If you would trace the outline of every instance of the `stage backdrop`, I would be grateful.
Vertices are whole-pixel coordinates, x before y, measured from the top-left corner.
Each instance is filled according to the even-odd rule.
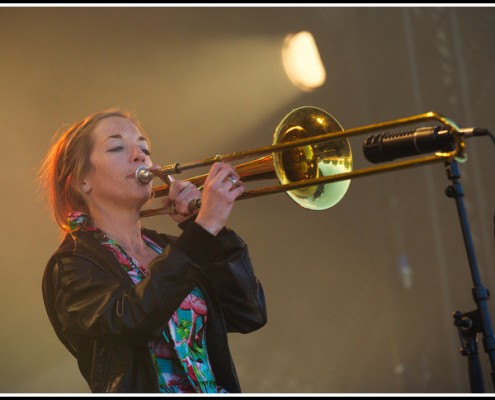
[[[41,295],[41,278],[46,261],[59,243],[60,234],[36,187],[36,172],[56,129],[98,110],[119,106],[134,111],[153,140],[152,157],[158,164],[184,162],[271,144],[276,125],[294,108],[310,105],[325,109],[346,129],[432,111],[443,114],[462,127],[485,127],[495,132],[493,105],[495,86],[495,10],[490,7],[148,7],[0,7],[0,115],[3,143],[0,172],[2,185],[2,244],[0,384],[1,393],[89,393],[75,361],[59,342],[47,318]],[[257,274],[264,286],[268,310],[268,324],[249,335],[232,334],[229,340],[243,390],[248,393],[458,393],[470,391],[467,358],[459,354],[460,340],[451,313],[477,310],[471,292],[473,285],[455,202],[444,194],[449,182],[443,163],[353,179],[343,200],[325,211],[312,211],[302,208],[284,193],[237,202],[229,223],[247,242]],[[495,192],[495,147],[487,137],[466,140],[468,160],[460,166],[466,208],[482,281],[488,289],[495,290],[494,226]],[[293,87],[282,69],[281,50],[285,35],[305,30],[313,33],[328,75],[325,84],[311,93]],[[142,220],[145,226],[176,234],[180,232],[167,216]],[[363,136],[350,139],[355,169],[369,166],[362,153]],[[487,352],[478,342],[487,391],[493,391]],[[495,306],[488,300],[489,313],[493,318]]]

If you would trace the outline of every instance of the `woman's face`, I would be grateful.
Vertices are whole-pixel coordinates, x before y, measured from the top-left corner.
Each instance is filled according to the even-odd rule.
[[[89,207],[134,208],[140,209],[151,197],[151,184],[141,185],[135,180],[135,173],[139,166],[151,167],[152,163],[149,156],[149,144],[132,121],[119,117],[109,117],[100,121],[92,133],[93,143],[93,149],[90,157],[91,169],[83,181],[83,186],[87,189],[86,193]]]

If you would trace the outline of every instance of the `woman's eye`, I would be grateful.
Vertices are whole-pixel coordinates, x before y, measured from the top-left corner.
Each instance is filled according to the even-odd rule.
[[[145,155],[150,156],[151,154],[149,150],[145,148],[140,149],[142,150]]]
[[[119,146],[111,148],[107,151],[111,152],[115,152],[119,151],[123,149],[123,146]]]

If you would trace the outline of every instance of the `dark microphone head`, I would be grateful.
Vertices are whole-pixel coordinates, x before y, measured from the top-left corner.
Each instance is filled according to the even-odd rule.
[[[372,135],[366,138],[363,144],[363,152],[367,160],[373,163],[392,161],[398,158],[411,156],[438,151],[450,151],[453,147],[453,138],[448,130],[440,130],[440,127],[423,127],[415,129],[401,132],[392,132]]]
[[[397,132],[392,132],[372,135],[366,138],[363,144],[363,152],[367,160],[374,163],[393,161],[394,159],[416,153],[417,151],[413,140],[415,132],[413,129],[409,131]]]
[[[396,136],[390,133],[384,134],[376,134],[368,136],[365,140],[363,144],[363,153],[367,160],[373,163],[377,163],[391,161],[395,159],[395,155],[388,151],[385,152],[383,143],[385,139],[390,136]]]

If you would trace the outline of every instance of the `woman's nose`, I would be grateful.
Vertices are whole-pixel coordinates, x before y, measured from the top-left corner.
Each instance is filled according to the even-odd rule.
[[[146,155],[142,149],[138,146],[133,146],[133,150],[131,156],[133,162],[135,162],[144,163],[146,159]]]

